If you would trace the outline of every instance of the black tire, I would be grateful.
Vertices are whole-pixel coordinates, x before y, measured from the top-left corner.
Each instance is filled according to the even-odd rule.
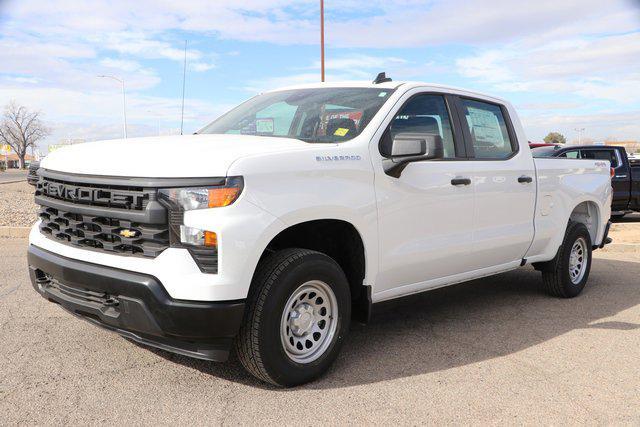
[[[537,268],[542,272],[542,276],[545,289],[550,295],[563,298],[572,298],[578,296],[584,288],[588,279],[590,271],[592,258],[592,244],[588,230],[584,224],[570,221],[566,230],[563,242],[554,258],[550,261],[538,264]],[[586,254],[586,268],[580,280],[576,282],[572,281],[569,267],[572,248],[580,239],[582,239],[587,244],[583,256],[583,258]]]
[[[611,215],[611,219],[619,219],[623,218],[626,214],[627,213],[624,213],[620,214],[613,214]]]
[[[236,340],[236,352],[245,369],[259,379],[278,386],[295,386],[314,380],[325,372],[335,360],[348,333],[351,315],[351,302],[349,286],[346,277],[339,265],[331,258],[324,254],[311,250],[294,248],[278,251],[266,257],[259,265],[255,273],[247,303],[244,320]],[[336,299],[338,316],[335,332],[326,349],[317,359],[307,363],[298,363],[288,356],[281,338],[280,331],[284,307],[291,296],[301,285],[314,280],[319,280],[330,287]]]

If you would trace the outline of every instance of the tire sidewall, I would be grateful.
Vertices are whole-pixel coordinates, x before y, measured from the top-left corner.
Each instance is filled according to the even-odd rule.
[[[587,228],[582,224],[578,223],[568,232],[564,242],[564,248],[560,265],[562,278],[562,284],[565,292],[568,297],[574,297],[581,293],[587,283],[591,267],[592,257],[592,242]],[[579,238],[583,238],[586,243],[586,247],[587,261],[586,270],[580,282],[576,283],[573,283],[570,276],[569,267],[569,262],[572,248],[574,244]]]
[[[348,331],[351,313],[350,291],[345,275],[335,261],[323,254],[313,253],[303,257],[298,261],[287,266],[278,276],[265,299],[263,314],[260,325],[260,347],[262,351],[262,360],[265,368],[269,374],[277,383],[287,386],[301,384],[312,380],[325,372],[337,356]],[[319,280],[327,284],[333,291],[337,300],[338,312],[338,321],[335,333],[331,344],[319,358],[309,363],[301,364],[290,359],[285,352],[280,336],[281,320],[285,304],[294,291],[303,284],[312,280]]]

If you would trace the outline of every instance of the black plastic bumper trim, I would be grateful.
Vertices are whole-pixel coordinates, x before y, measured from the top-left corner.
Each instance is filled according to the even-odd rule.
[[[135,341],[187,356],[216,361],[226,361],[232,341],[241,325],[244,311],[244,300],[208,302],[177,300],[170,297],[158,279],[152,276],[72,259],[58,255],[30,244],[28,251],[29,272],[33,287],[45,298],[59,304],[67,310],[93,323],[111,330]]]

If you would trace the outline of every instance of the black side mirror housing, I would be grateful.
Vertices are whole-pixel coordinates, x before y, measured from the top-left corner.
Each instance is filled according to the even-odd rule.
[[[402,171],[407,164],[411,162],[427,160],[439,159],[444,157],[444,151],[443,142],[440,135],[420,133],[406,133],[397,133],[394,137],[386,136],[386,140],[380,146],[381,153],[385,158],[384,165],[386,173],[391,176],[399,177]]]

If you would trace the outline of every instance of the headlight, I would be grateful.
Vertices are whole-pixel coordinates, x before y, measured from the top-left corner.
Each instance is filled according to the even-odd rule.
[[[158,190],[158,200],[168,208],[169,235],[171,247],[183,248],[187,249],[200,269],[204,273],[216,274],[218,270],[218,235],[213,224],[213,230],[204,230],[184,225],[184,212],[191,210],[225,207],[234,203],[240,195],[243,189],[243,177],[227,177],[222,185],[199,187],[190,187],[168,188]]]
[[[191,187],[179,188],[159,189],[159,198],[167,200],[170,204],[178,206],[181,210],[185,211],[199,209],[224,207],[232,204],[241,194],[243,187],[243,179],[240,177],[232,177],[227,179],[224,185],[211,187]]]

